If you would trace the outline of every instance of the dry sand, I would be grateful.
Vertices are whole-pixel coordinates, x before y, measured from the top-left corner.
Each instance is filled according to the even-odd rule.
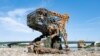
[[[100,56],[100,51],[88,51],[84,50],[72,51],[68,52],[68,54],[39,54],[29,53],[27,52],[27,48],[0,48],[0,56]]]

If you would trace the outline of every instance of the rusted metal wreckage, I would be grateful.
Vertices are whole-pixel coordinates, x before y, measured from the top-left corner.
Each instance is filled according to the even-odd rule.
[[[68,49],[67,39],[67,35],[66,28],[65,28],[67,21],[68,23],[69,17],[67,14],[62,14],[64,15],[54,12],[50,11],[44,8],[40,8],[38,9],[37,9],[29,14],[27,16],[27,25],[34,30],[38,31],[42,33],[42,35],[36,38],[32,41],[33,42],[29,44],[33,46],[34,44],[34,48],[33,48],[34,50],[36,46],[39,46],[39,43],[37,43],[41,41],[41,39],[43,39],[45,37],[50,40],[48,40],[49,44],[49,47],[53,49],[57,49],[61,50],[62,49],[61,42],[62,40],[61,39],[62,37],[65,42],[66,49]]]

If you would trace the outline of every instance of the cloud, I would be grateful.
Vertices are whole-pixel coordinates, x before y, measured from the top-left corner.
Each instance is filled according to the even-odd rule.
[[[32,28],[31,30],[25,23],[22,22],[26,22],[25,18],[26,20],[26,14],[29,13],[28,11],[33,9],[29,8],[27,9],[16,9],[12,11],[8,11],[5,15],[8,15],[6,16],[0,16],[0,24],[4,26],[4,29],[12,31],[21,32],[27,33],[31,33],[32,32]],[[1,28],[0,30],[2,30]],[[24,19],[23,20],[23,18],[24,18]]]
[[[32,30],[25,25],[21,23],[16,21],[9,17],[0,17],[1,24],[2,23],[5,27],[5,29],[13,31],[22,32],[32,32]]]
[[[38,7],[49,7],[53,6],[53,0],[41,0],[40,6]]]
[[[20,16],[20,17],[27,14],[27,11],[32,10],[32,8],[27,8],[29,9],[16,9],[12,11],[8,11],[8,14],[7,12],[8,16],[13,17]]]
[[[90,19],[85,22],[92,25],[95,24],[97,24],[95,25],[100,24],[100,17],[96,17],[91,19]]]

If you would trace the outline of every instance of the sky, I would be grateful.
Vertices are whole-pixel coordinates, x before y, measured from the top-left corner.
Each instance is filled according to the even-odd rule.
[[[85,40],[86,41],[100,41],[100,0],[0,0],[0,41],[31,41],[35,38],[41,35],[41,33],[37,31],[33,30],[27,26],[27,14],[28,14],[33,11],[37,9],[38,8],[45,8],[51,11],[53,11],[63,14],[67,13],[70,16],[69,21],[66,26],[66,28],[68,35],[68,40],[71,41]]]

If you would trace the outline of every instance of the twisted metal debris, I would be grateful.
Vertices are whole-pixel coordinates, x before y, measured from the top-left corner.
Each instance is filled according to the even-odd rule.
[[[66,14],[62,15],[58,13],[50,11],[44,8],[40,8],[38,9],[37,9],[29,14],[27,16],[27,25],[34,30],[36,30],[42,33],[42,35],[38,37],[34,40],[33,41],[31,44],[32,44],[38,41],[41,41],[42,38],[46,37],[51,39],[50,46],[51,44],[51,48],[55,48],[62,49],[61,45],[60,41],[61,43],[61,38],[62,36],[65,42],[66,48],[68,48],[67,41],[67,35],[66,28],[65,28],[67,21],[68,23],[69,16]],[[56,41],[59,45],[58,47],[56,46],[55,45]]]

